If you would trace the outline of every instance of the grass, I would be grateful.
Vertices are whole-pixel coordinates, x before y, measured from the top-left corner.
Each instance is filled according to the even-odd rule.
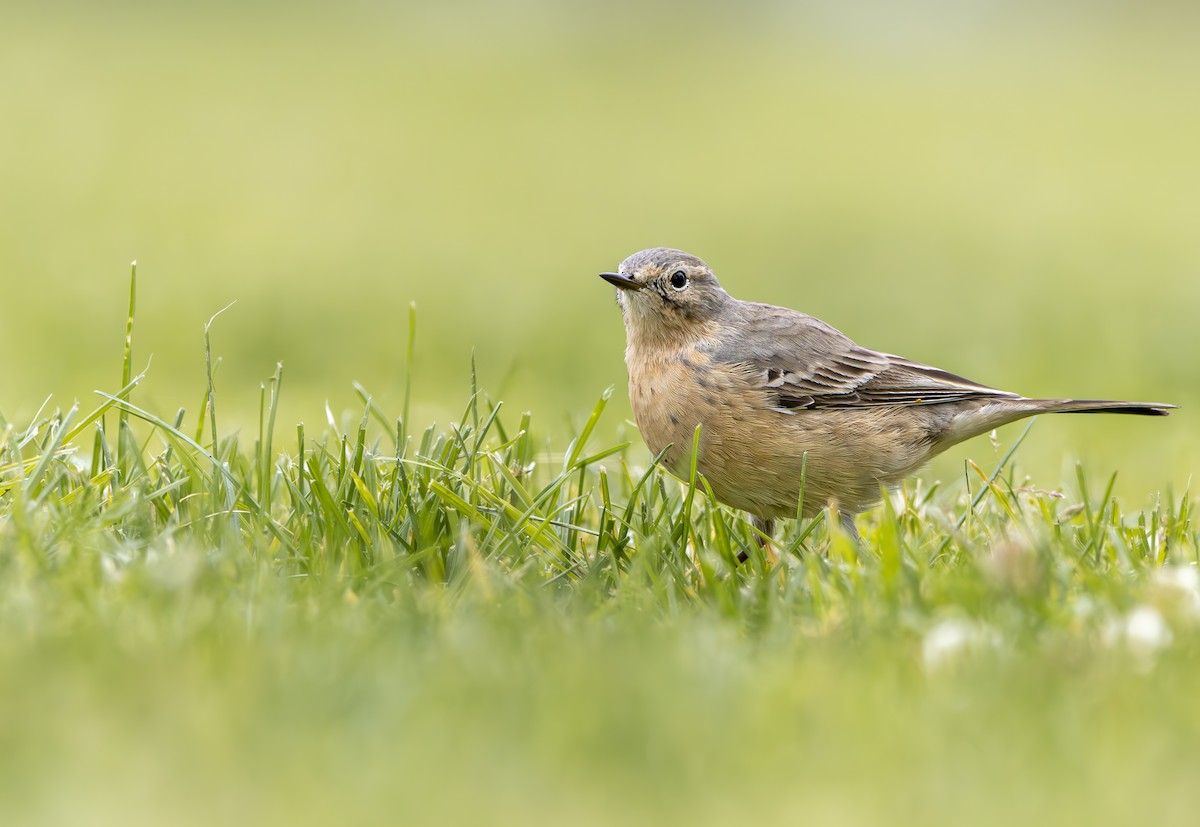
[[[531,414],[513,415],[472,382],[460,418],[446,429],[414,427],[407,414],[410,384],[400,416],[382,410],[362,388],[361,415],[352,427],[278,429],[283,369],[262,383],[256,433],[224,432],[206,327],[207,380],[201,409],[161,413],[141,407],[148,374],[134,372],[133,290],[120,388],[85,407],[40,412],[30,422],[0,424],[0,820],[26,824],[616,823],[1064,823],[1194,822],[1200,596],[1191,495],[1162,495],[1132,509],[1113,498],[1112,474],[1079,473],[1059,488],[1044,489],[1019,473],[1007,445],[993,468],[968,467],[961,486],[908,486],[860,521],[866,547],[856,548],[822,518],[786,527],[780,564],[768,568],[744,519],[645,461],[641,447],[597,441],[609,398],[600,398],[569,443],[544,443]]]

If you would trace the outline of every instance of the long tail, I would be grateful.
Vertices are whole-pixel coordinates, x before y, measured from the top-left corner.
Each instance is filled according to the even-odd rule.
[[[1176,405],[1161,403],[1148,403],[1112,400],[1077,400],[1064,399],[1060,400],[1027,400],[1035,409],[1031,413],[1045,412],[1064,413],[1107,413],[1158,416],[1167,416]]]
[[[986,400],[977,406],[962,409],[950,419],[938,440],[940,450],[952,444],[987,432],[993,429],[1017,420],[1045,413],[1110,413],[1152,416],[1164,416],[1177,406],[1171,404],[1134,402],[1113,400],[1033,399],[1017,397],[998,396]]]

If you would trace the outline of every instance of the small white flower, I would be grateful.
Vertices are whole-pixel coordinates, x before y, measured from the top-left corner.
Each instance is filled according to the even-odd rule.
[[[1148,671],[1154,665],[1154,656],[1162,649],[1170,644],[1173,638],[1171,631],[1162,614],[1154,606],[1143,605],[1137,607],[1123,617],[1112,618],[1102,630],[1102,641],[1109,646],[1121,646],[1132,655],[1135,663],[1141,671]]]
[[[1193,564],[1187,565],[1166,565],[1154,572],[1153,581],[1156,586],[1169,593],[1179,601],[1176,605],[1193,617],[1200,617],[1200,570]]]
[[[1124,622],[1124,637],[1130,649],[1145,654],[1150,654],[1170,644],[1172,640],[1171,631],[1160,612],[1151,606],[1139,606],[1127,615]]]
[[[932,670],[942,666],[977,642],[981,636],[979,630],[968,621],[958,618],[948,618],[939,622],[926,633],[922,643],[922,652],[924,664],[927,670]]]

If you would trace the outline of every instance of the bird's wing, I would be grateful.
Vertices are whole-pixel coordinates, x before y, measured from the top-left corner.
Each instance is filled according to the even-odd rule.
[[[934,404],[984,398],[1020,398],[1015,394],[1001,391],[927,365],[860,347],[839,331],[808,315],[764,305],[748,305],[740,315],[738,327],[742,334],[736,342],[727,342],[713,355],[720,361],[742,365],[762,389],[772,394],[778,408],[785,410]]]

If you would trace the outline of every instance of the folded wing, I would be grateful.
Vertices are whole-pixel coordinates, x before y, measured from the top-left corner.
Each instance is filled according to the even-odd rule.
[[[737,342],[725,342],[713,355],[720,361],[742,365],[772,396],[778,408],[789,412],[805,409],[927,405],[978,399],[1021,399],[1019,395],[1001,391],[927,365],[858,346],[848,337],[821,321],[798,312],[762,305],[749,305],[739,324],[745,335]]]

